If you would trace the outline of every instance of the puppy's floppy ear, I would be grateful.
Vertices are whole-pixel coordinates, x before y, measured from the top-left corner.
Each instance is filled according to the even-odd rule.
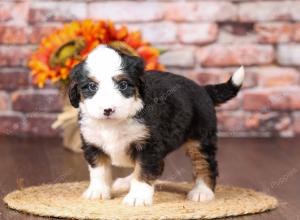
[[[135,56],[123,55],[123,66],[125,71],[133,77],[139,77],[143,75],[144,71],[144,63],[143,59],[137,56]]]
[[[83,69],[83,63],[79,63],[71,70],[70,77],[71,83],[70,81],[69,90],[69,97],[70,103],[71,103],[73,107],[78,108],[79,106],[80,97],[80,93],[78,89],[78,82],[82,73]]]
[[[72,82],[70,83],[69,92],[69,98],[70,102],[73,107],[77,108],[79,107],[80,95],[79,91],[78,90],[78,84],[74,82]]]
[[[132,56],[131,58],[130,56],[131,62],[131,64],[134,69],[135,73],[140,76],[141,75],[144,73],[144,60],[140,57],[136,56]]]

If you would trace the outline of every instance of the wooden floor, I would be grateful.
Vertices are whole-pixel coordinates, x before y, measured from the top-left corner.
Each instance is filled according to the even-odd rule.
[[[277,197],[280,202],[280,207],[276,210],[263,214],[240,217],[235,219],[250,220],[248,219],[295,220],[300,220],[300,139],[276,139],[220,139],[219,144],[218,158],[220,174],[219,183],[247,187],[265,192]],[[9,192],[16,189],[21,185],[27,186],[38,185],[45,183],[56,183],[82,180],[87,179],[88,175],[87,168],[82,156],[71,153],[63,149],[60,140],[38,139],[30,139],[0,138],[0,196],[1,198]],[[191,166],[187,158],[180,151],[172,154],[167,158],[167,166],[162,178],[177,181],[191,180]],[[0,201],[0,220],[9,220],[28,219],[33,220],[46,218],[33,217],[10,210]],[[120,169],[115,172],[119,175],[124,175],[129,171]]]

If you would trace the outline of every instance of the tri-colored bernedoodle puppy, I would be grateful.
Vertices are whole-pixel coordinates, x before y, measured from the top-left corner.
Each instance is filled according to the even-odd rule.
[[[93,50],[84,61],[75,66],[71,73],[71,80],[69,92],[70,101],[73,106],[80,109],[79,121],[85,157],[89,164],[90,178],[90,185],[84,194],[84,198],[95,199],[110,199],[112,188],[129,190],[122,203],[134,206],[152,205],[154,191],[153,182],[162,174],[166,155],[182,146],[186,147],[194,166],[195,185],[187,195],[188,199],[199,202],[208,201],[214,199],[214,190],[218,173],[216,159],[217,127],[215,106],[225,102],[237,95],[244,79],[244,71],[243,67],[236,71],[228,81],[222,84],[201,86],[186,78],[171,73],[155,71],[144,71],[144,64],[142,59],[118,50],[106,45],[101,45]],[[112,184],[111,166],[132,167],[134,172],[127,177],[118,179]]]

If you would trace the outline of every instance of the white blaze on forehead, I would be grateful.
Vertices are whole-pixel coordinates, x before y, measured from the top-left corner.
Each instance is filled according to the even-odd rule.
[[[106,46],[102,45],[100,45],[91,52],[88,56],[86,60],[86,67],[90,75],[95,77],[97,80],[101,81],[106,78],[110,78],[110,79],[114,76],[120,74],[121,68],[122,60],[119,54],[114,50]]]

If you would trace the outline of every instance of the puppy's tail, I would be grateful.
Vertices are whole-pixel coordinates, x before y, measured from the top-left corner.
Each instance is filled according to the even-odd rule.
[[[208,85],[204,87],[209,95],[213,101],[215,105],[218,105],[224,103],[232,98],[236,96],[241,87],[244,80],[244,68],[242,65],[231,77],[226,83],[219,84],[213,85]]]

